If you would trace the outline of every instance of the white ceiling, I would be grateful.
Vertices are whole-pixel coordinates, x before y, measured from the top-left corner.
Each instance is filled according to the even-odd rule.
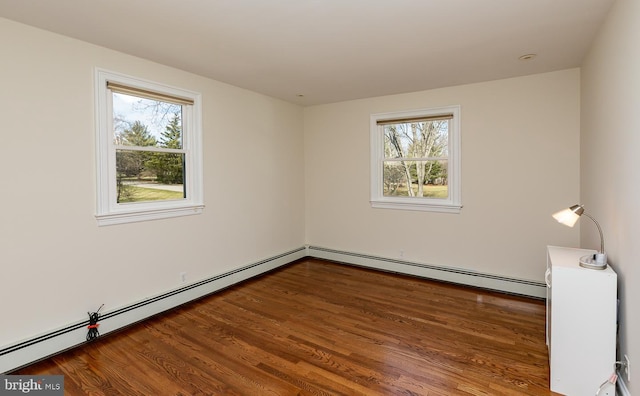
[[[301,105],[309,105],[429,89],[578,67],[614,0],[55,0],[0,0],[0,16],[154,61]],[[534,60],[520,61],[518,56],[530,53],[538,54]]]

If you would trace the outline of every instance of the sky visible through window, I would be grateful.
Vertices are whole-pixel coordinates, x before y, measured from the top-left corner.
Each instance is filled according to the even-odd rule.
[[[135,121],[139,121],[146,126],[151,135],[156,138],[156,141],[160,141],[161,133],[165,130],[173,114],[181,114],[181,105],[142,98],[119,93],[113,93],[114,129],[114,133],[119,133],[130,127]]]

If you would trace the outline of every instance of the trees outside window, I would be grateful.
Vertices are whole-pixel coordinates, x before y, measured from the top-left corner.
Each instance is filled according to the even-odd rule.
[[[184,182],[184,161],[182,156],[175,156],[164,155],[160,153],[156,153],[146,162],[148,169],[155,174],[157,182],[161,184],[174,185],[182,185]],[[182,149],[181,130],[181,125],[179,113],[174,113],[169,123],[161,134],[158,144],[160,147],[168,149]]]

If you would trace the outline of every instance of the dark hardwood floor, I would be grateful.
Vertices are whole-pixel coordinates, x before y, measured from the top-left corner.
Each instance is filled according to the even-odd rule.
[[[553,395],[548,386],[548,358],[545,342],[545,304],[541,301],[369,270],[312,259],[305,259],[255,279],[149,319],[144,322],[20,370],[12,374],[65,374],[65,395],[447,395]]]

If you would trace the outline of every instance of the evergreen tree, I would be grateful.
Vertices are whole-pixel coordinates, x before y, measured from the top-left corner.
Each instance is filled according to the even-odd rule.
[[[182,149],[181,128],[181,121],[179,112],[174,114],[166,128],[164,132],[162,132],[160,139],[160,143],[162,147],[174,149]]]
[[[184,155],[177,153],[154,153],[150,159],[146,163],[147,168],[155,172],[159,183],[170,184],[183,184]],[[161,134],[159,145],[164,148],[175,149],[182,149],[181,124],[180,113],[174,113],[169,123]]]
[[[145,147],[148,146],[156,146],[157,142],[155,138],[150,133],[146,125],[139,121],[135,121],[130,128],[124,130],[120,135],[120,140],[122,145],[135,146]]]

